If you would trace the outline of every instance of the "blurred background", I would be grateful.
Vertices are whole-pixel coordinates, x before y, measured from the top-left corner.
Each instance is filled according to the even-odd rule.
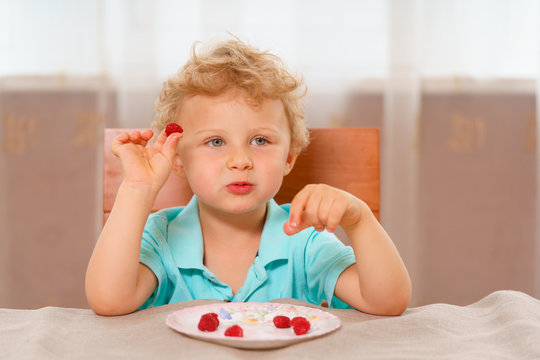
[[[293,71],[302,73],[309,88],[305,103],[308,127],[377,127],[381,129],[381,220],[404,258],[413,280],[412,306],[441,302],[465,306],[498,289],[515,289],[540,298],[540,191],[537,100],[539,92],[540,2],[533,0],[225,0],[0,0],[0,307],[35,308],[44,306],[87,307],[83,290],[86,265],[102,225],[101,188],[104,127],[148,127],[154,114],[154,103],[163,81],[187,60],[193,42],[228,38],[228,31],[251,44],[279,55]]]

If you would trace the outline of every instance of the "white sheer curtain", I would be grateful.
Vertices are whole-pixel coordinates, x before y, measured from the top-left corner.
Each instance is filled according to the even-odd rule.
[[[419,167],[419,152],[422,135],[420,131],[422,121],[430,121],[421,117],[421,102],[424,84],[430,83],[447,84],[442,86],[451,94],[463,94],[463,83],[473,84],[473,88],[483,88],[489,92],[498,89],[511,92],[512,81],[527,79],[538,79],[539,70],[539,3],[534,1],[499,1],[389,0],[388,70],[384,104],[382,183],[382,218],[389,232],[398,244],[407,263],[420,298],[424,298],[431,290],[429,281],[423,277],[431,270],[424,266],[425,259],[431,255],[423,249],[427,242],[433,241],[420,232],[427,227],[419,213],[419,195],[424,189],[420,189]],[[539,215],[540,170],[536,164],[536,225],[534,267],[534,292],[537,297],[540,293],[540,227]],[[448,227],[452,226],[452,214],[448,212]],[[441,208],[433,211],[444,213],[444,204],[440,204]],[[540,160],[538,146],[536,158]]]
[[[283,58],[290,68],[303,74],[310,90],[306,102],[307,119],[311,127],[358,125],[347,120],[347,107],[352,92],[367,90],[383,97],[384,120],[381,124],[382,144],[382,221],[401,251],[413,278],[422,290],[423,279],[421,225],[418,211],[419,183],[419,162],[422,94],[433,79],[446,79],[435,83],[459,94],[463,83],[484,84],[514,84],[508,80],[538,80],[540,71],[540,6],[536,0],[344,0],[331,2],[320,0],[228,0],[182,0],[98,0],[76,1],[0,0],[0,91],[46,87],[62,90],[71,87],[84,88],[89,82],[91,90],[101,94],[96,111],[107,120],[98,126],[148,127],[153,115],[153,105],[162,82],[185,62],[194,40],[206,41],[226,37],[229,32],[262,49],[271,50]],[[540,293],[540,217],[537,210],[535,275],[536,295]],[[106,95],[112,88],[116,95],[114,121],[104,116],[111,100]],[[540,181],[536,181],[536,205],[540,204]],[[5,237],[0,240],[0,250],[9,248]],[[8,232],[11,224],[1,224]],[[0,165],[5,169],[3,156]],[[4,134],[9,132],[4,124]]]
[[[389,14],[389,67],[384,96],[384,114],[382,146],[381,186],[383,190],[381,196],[381,219],[391,237],[393,237],[407,265],[412,281],[418,284],[421,274],[421,260],[422,248],[419,243],[418,220],[419,131],[418,122],[420,115],[421,87],[421,52],[422,12],[421,1],[417,0],[390,1]]]
[[[187,59],[191,45],[197,40],[211,40],[224,37],[230,32],[261,48],[276,52],[294,69],[304,74],[312,94],[342,94],[358,80],[366,78],[383,78],[387,72],[387,5],[385,1],[338,1],[330,5],[325,1],[238,1],[205,0],[195,1],[146,0],[86,1],[76,3],[63,0],[55,0],[45,3],[34,1],[4,1],[2,39],[3,48],[10,56],[0,58],[0,75],[20,74],[70,76],[106,76],[115,80],[120,93],[119,108],[122,124],[128,126],[145,126],[153,111],[153,97],[166,77],[177,70]],[[338,95],[332,107],[322,111],[309,111],[311,123],[315,126],[325,126],[327,115],[342,111]]]

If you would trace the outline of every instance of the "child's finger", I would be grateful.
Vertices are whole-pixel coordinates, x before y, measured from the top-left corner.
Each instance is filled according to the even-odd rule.
[[[160,152],[163,151],[163,147],[167,140],[167,136],[164,128],[159,135],[157,137],[153,145],[153,148]]]
[[[311,225],[302,222],[298,224],[294,223],[289,220],[288,221],[284,223],[283,228],[284,232],[288,235],[293,235],[311,226]]]
[[[146,146],[148,142],[152,136],[153,132],[149,129],[142,131],[136,130],[132,131],[129,135],[129,142],[130,142],[136,145]]]
[[[318,218],[320,223],[330,232],[332,227],[329,220],[331,214],[334,210],[335,196],[326,196],[322,197],[318,208]]]
[[[310,192],[309,188],[305,188],[298,192],[295,196],[291,202],[289,214],[289,220],[292,226],[298,225],[301,221],[303,212],[308,199],[309,199]]]
[[[334,201],[330,210],[327,217],[327,226],[326,224],[327,231],[331,232],[335,232],[335,231],[341,222],[346,210],[346,206],[345,206],[338,201]]]
[[[289,220],[284,224],[283,228],[286,234],[291,235],[296,233],[310,226],[305,224],[303,220],[303,215],[305,206],[310,196],[311,189],[308,184],[308,186],[304,187],[301,191],[297,193],[291,202],[289,213]]]
[[[141,135],[139,131],[137,130],[133,131],[132,131],[130,135],[130,141],[134,143],[138,143],[141,138]]]
[[[172,162],[177,153],[177,147],[178,143],[182,136],[182,134],[180,133],[174,133],[167,137],[166,136],[166,140],[161,149],[162,153]]]
[[[146,130],[133,132],[132,136],[131,141],[135,144],[147,147],[146,146],[153,135],[153,131],[149,129]]]
[[[124,132],[120,134],[112,141],[111,148],[112,153],[116,156],[120,156],[119,155],[118,151],[120,146],[130,141],[130,136],[128,132]]]
[[[318,231],[324,230],[325,225],[324,220],[326,219],[320,217],[321,211],[321,205],[323,201],[323,195],[321,191],[311,191],[308,199],[304,207],[304,211],[302,215],[303,222],[314,227]]]
[[[141,137],[144,141],[148,142],[153,136],[153,131],[150,129],[146,129],[141,133]]]
[[[113,143],[121,144],[124,143],[129,140],[130,136],[129,137],[129,133],[125,132],[123,132],[117,136],[116,137],[113,141]]]

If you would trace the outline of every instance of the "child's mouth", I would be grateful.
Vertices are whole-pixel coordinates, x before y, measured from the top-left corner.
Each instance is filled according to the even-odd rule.
[[[228,191],[229,191],[234,194],[246,194],[252,191],[254,187],[254,185],[250,183],[246,182],[236,182],[228,185],[227,186]]]

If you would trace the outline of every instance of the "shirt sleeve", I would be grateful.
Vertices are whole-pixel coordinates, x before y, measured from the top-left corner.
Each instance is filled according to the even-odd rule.
[[[143,309],[155,306],[159,306],[168,303],[172,289],[169,283],[166,268],[163,262],[164,257],[164,253],[168,247],[167,242],[167,228],[168,222],[166,217],[158,214],[154,214],[149,217],[144,229],[141,243],[140,262],[150,268],[155,275],[158,281],[158,285],[152,294],[139,309]]]
[[[305,250],[305,261],[306,281],[310,297],[317,303],[326,300],[330,307],[345,308],[351,308],[346,304],[334,296],[335,285],[340,274],[348,267],[356,262],[353,250],[350,246],[346,246],[333,234],[326,232],[318,232],[314,231],[307,242]]]

